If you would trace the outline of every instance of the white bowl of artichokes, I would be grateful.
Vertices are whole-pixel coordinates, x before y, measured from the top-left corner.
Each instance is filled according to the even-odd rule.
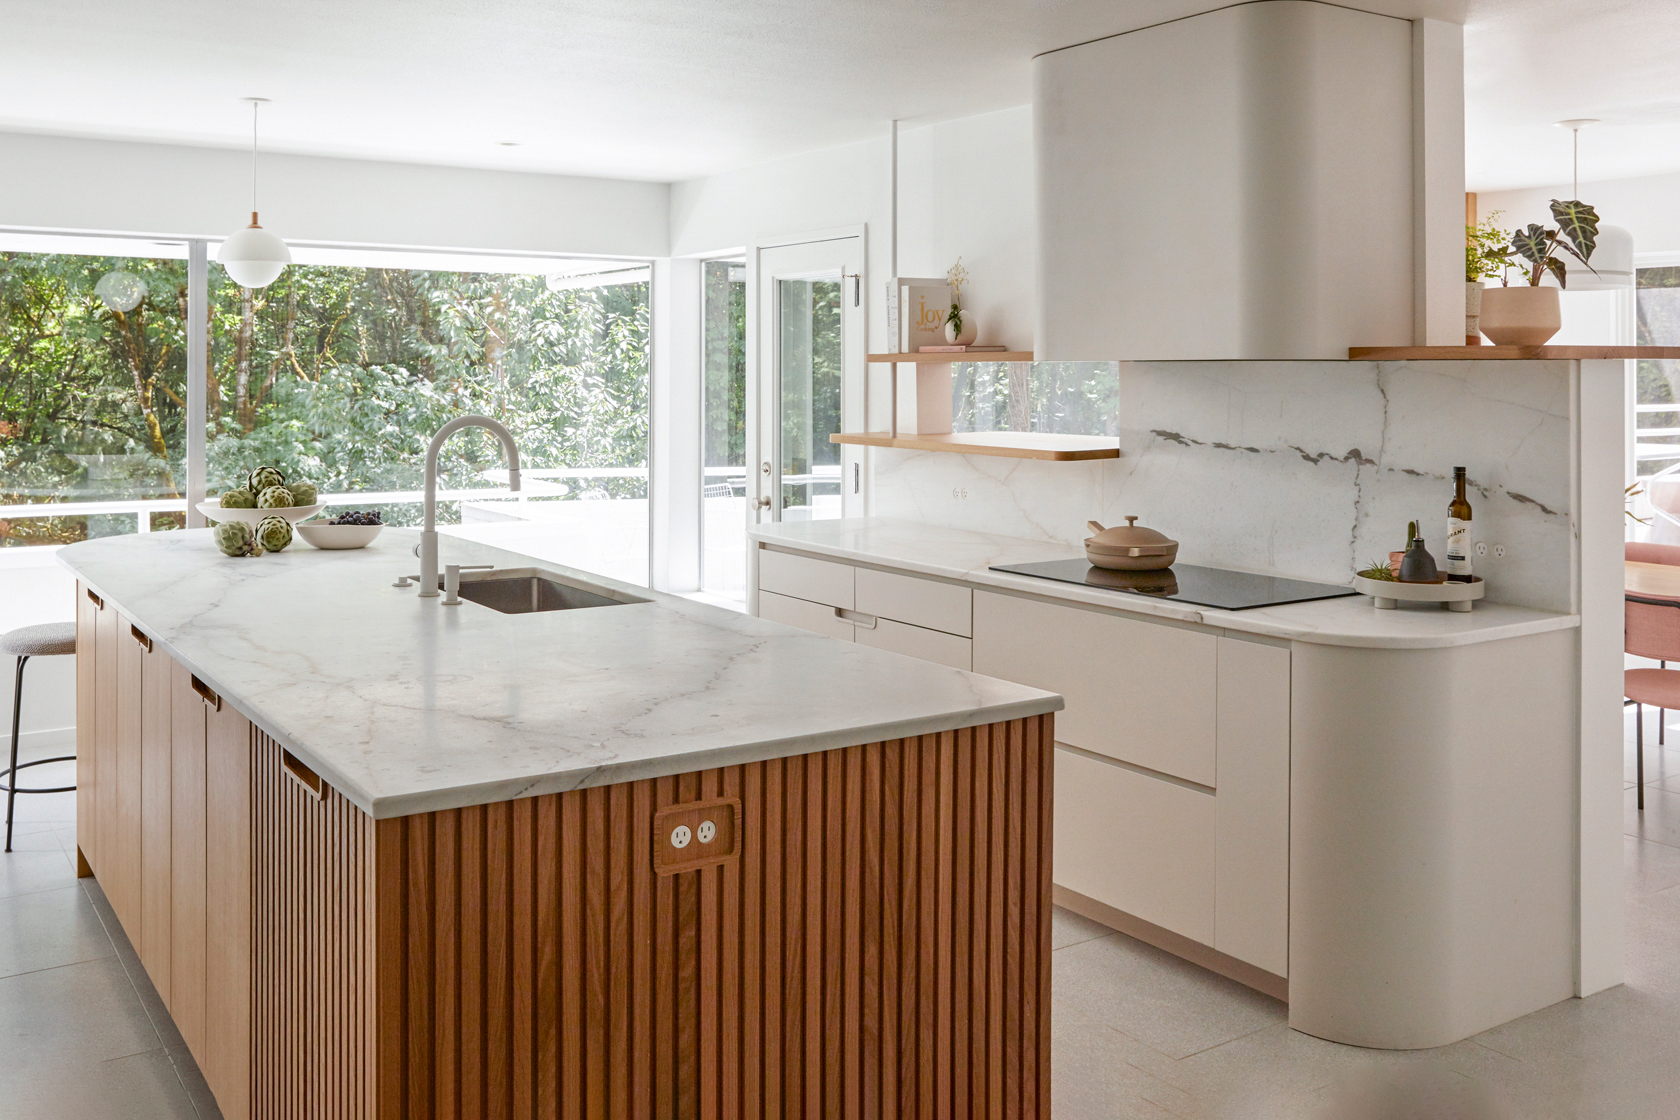
[[[264,466],[249,472],[245,485],[228,489],[216,498],[199,503],[196,509],[216,526],[215,539],[220,550],[231,556],[261,555],[264,551],[281,551],[293,541],[292,524],[312,516],[324,507],[317,500],[316,486],[305,481],[288,482],[279,468]]]

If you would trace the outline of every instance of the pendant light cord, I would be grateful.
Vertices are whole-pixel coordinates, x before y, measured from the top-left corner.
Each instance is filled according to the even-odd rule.
[[[256,226],[258,209],[257,204],[258,121],[258,113],[261,103],[253,98],[252,103],[253,116],[252,131],[251,195],[252,199],[252,224]]]
[[[1575,200],[1579,200],[1578,171],[1579,135],[1580,129],[1578,125],[1572,130],[1573,140],[1573,182],[1572,186],[1573,192],[1572,196]]]

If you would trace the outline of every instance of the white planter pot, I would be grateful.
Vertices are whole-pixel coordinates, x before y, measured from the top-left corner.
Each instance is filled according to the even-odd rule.
[[[974,342],[977,335],[977,327],[971,314],[965,312],[962,317],[963,329],[960,335],[955,332],[949,320],[945,323],[944,332],[950,345],[968,345]]]
[[[1490,288],[1483,291],[1481,299],[1480,331],[1497,345],[1541,346],[1561,329],[1559,289],[1552,287],[1535,287],[1526,285]]]
[[[1484,283],[1480,281],[1468,281],[1466,285],[1466,322],[1465,333],[1467,343],[1473,345],[1480,343],[1480,328],[1479,324]]]

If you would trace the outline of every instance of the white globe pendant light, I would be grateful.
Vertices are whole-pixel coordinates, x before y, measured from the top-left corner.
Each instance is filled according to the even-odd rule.
[[[236,231],[224,240],[217,254],[217,259],[234,282],[245,288],[256,289],[265,287],[274,281],[291,261],[291,254],[283,240],[263,228],[259,224],[256,201],[257,169],[257,115],[260,105],[269,99],[252,97],[244,99],[251,103],[253,115],[252,148],[252,212],[249,226]]]
[[[1636,280],[1634,257],[1634,241],[1630,232],[1622,227],[1601,224],[1598,228],[1595,249],[1590,259],[1590,268],[1572,260],[1568,262],[1568,291],[1597,291],[1634,288]],[[1578,178],[1579,137],[1581,129],[1597,123],[1598,119],[1579,118],[1555,122],[1557,127],[1570,129],[1573,135],[1573,190],[1576,201],[1580,196]]]

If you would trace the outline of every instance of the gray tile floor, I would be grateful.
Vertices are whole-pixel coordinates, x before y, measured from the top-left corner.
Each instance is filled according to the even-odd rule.
[[[1312,1120],[1533,1120],[1680,1116],[1680,737],[1671,749],[1647,748],[1647,808],[1642,820],[1633,810],[1629,715],[1627,853],[1628,983],[1585,1001],[1569,1000],[1450,1047],[1412,1053],[1371,1051],[1331,1044],[1289,1030],[1282,1004],[1060,909],[1054,920],[1054,1095],[1056,1120],[1121,1120],[1170,1117]],[[0,1113],[7,1120],[177,1120],[220,1115],[96,883],[74,878],[73,794],[20,799],[15,852],[0,858]]]

